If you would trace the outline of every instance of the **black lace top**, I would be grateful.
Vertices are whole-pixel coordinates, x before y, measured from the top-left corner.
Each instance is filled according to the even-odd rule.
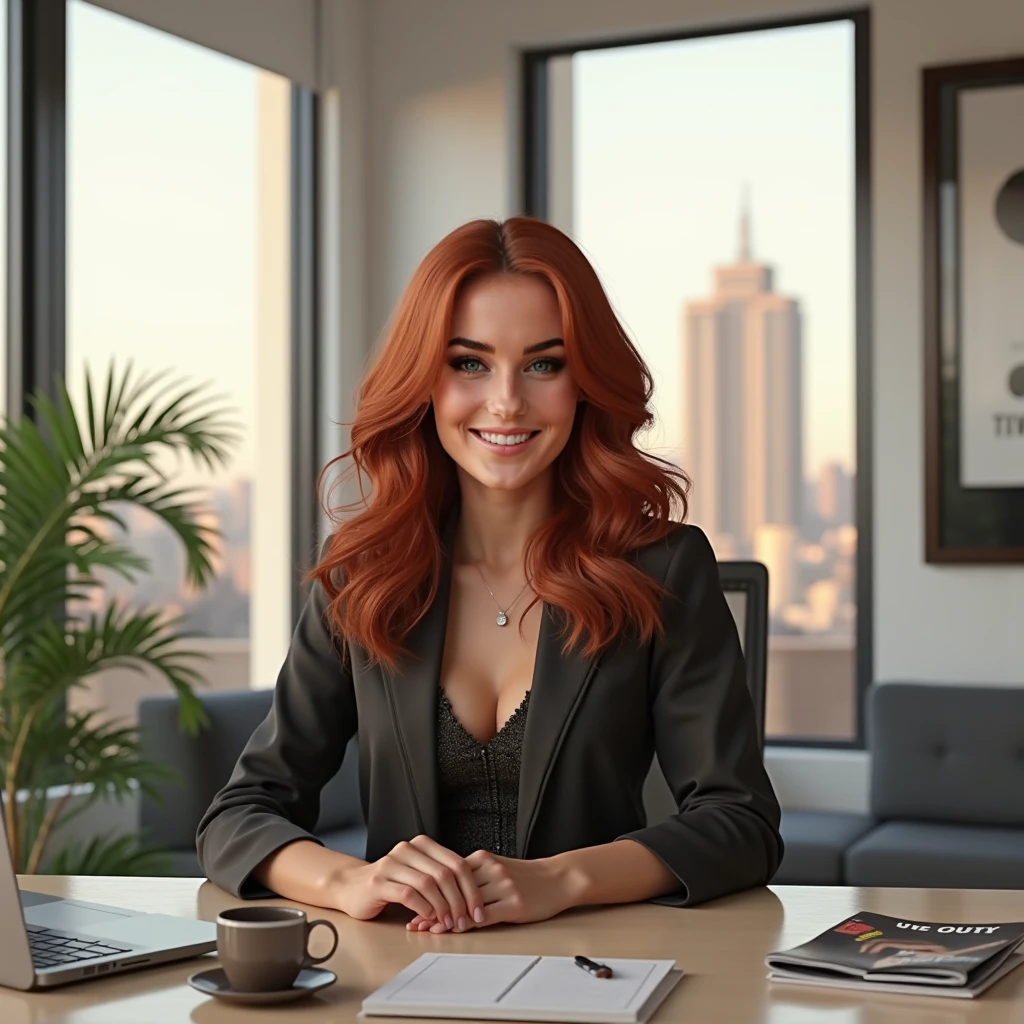
[[[438,791],[440,818],[440,844],[465,857],[480,848],[504,856],[516,856],[516,822],[521,753],[530,695],[528,690],[519,707],[486,745],[481,745],[458,721],[445,694],[439,689],[437,709]]]

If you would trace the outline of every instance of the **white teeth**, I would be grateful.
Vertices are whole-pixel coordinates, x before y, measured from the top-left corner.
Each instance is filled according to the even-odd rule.
[[[532,435],[528,433],[516,435],[509,435],[491,434],[479,432],[481,437],[492,443],[503,445],[512,445],[524,442],[529,439]]]

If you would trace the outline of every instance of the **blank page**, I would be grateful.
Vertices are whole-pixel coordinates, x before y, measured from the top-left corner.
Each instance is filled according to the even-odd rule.
[[[380,1003],[393,1006],[412,1004],[425,1007],[450,1006],[487,1006],[495,1004],[540,958],[533,956],[453,954],[425,954],[371,996],[367,1002]]]
[[[542,1010],[560,1008],[581,1011],[631,1011],[639,1008],[659,982],[674,965],[674,961],[626,960],[599,958],[600,962],[612,968],[613,978],[598,978],[577,967],[571,957],[543,957],[499,1002],[502,1007]]]

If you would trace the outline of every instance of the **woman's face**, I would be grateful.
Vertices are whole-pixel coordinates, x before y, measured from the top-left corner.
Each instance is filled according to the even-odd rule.
[[[515,490],[527,485],[548,469],[565,446],[573,427],[579,392],[566,366],[560,312],[554,291],[542,280],[530,275],[509,273],[486,276],[469,282],[459,295],[453,314],[451,335],[442,374],[431,396],[440,443],[463,472],[490,489]]]

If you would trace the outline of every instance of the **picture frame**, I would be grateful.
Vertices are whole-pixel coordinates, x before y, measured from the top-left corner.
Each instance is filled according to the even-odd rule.
[[[1024,134],[1007,126],[1024,122],[1024,59],[1020,58],[922,69],[925,404],[925,561],[933,563],[1024,563]]]

